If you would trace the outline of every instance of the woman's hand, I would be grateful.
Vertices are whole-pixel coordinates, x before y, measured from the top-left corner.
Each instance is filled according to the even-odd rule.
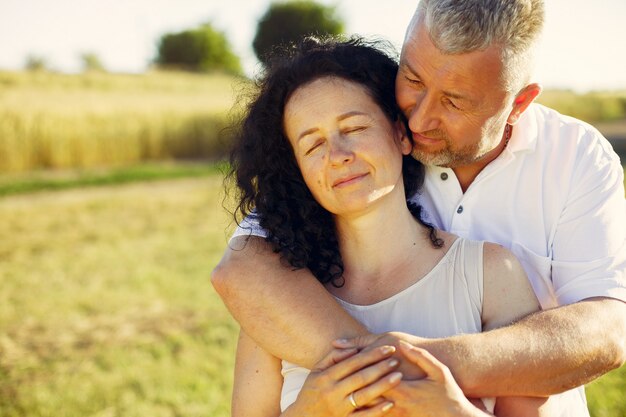
[[[383,415],[393,407],[393,403],[382,399],[381,395],[399,384],[402,377],[401,373],[393,371],[398,365],[398,361],[390,356],[395,352],[394,346],[383,346],[366,352],[358,353],[356,349],[333,350],[312,369],[303,386],[296,401],[285,411],[284,416],[357,417],[373,417]]]
[[[461,417],[470,416],[491,416],[471,403],[465,396],[453,377],[449,369],[426,350],[415,347],[401,340],[400,345],[400,351],[408,361],[420,367],[426,374],[425,378],[418,380],[404,381],[392,390],[383,395],[386,399],[394,402],[393,416],[444,417],[449,416]]]

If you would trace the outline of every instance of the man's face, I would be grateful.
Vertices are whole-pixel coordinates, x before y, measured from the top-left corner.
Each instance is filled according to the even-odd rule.
[[[503,149],[499,146],[507,117],[511,109],[512,98],[502,86],[500,79],[502,67],[499,49],[494,46],[482,51],[453,55],[447,55],[440,52],[432,42],[427,31],[419,20],[414,20],[407,34],[402,50],[398,75],[396,81],[396,92],[398,104],[408,119],[415,143],[413,156],[425,164],[443,166],[454,168],[473,164],[486,159],[493,159]]]

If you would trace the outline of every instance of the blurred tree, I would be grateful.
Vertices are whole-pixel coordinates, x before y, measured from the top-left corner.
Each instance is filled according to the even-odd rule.
[[[29,71],[45,71],[49,69],[47,60],[43,57],[38,55],[28,55],[25,61],[24,68]]]
[[[100,59],[95,53],[91,52],[83,52],[80,56],[84,73],[85,72],[106,72],[105,68]]]
[[[159,42],[156,63],[162,67],[176,68],[193,71],[207,72],[212,71],[222,71],[234,74],[241,74],[242,70],[239,58],[233,52],[224,34],[214,29],[208,22],[197,28],[175,33],[169,33],[162,36]]]
[[[334,7],[321,5],[310,0],[298,0],[287,2],[273,2],[267,11],[261,18],[257,26],[257,30],[253,43],[253,48],[257,57],[263,64],[267,64],[268,54],[276,47],[295,42],[308,35],[337,35],[343,33],[344,25],[341,19],[336,16]]]

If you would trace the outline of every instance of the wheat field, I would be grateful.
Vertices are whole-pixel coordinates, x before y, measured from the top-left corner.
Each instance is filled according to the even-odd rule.
[[[245,80],[217,74],[208,76],[185,73],[154,72],[140,75],[89,73],[73,75],[39,72],[0,72],[0,173],[21,172],[44,169],[89,168],[107,166],[117,166],[156,160],[219,158],[224,155],[228,142],[229,111],[239,90],[246,86]]]

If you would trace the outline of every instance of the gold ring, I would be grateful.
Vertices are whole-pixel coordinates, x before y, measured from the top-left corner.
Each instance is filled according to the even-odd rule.
[[[355,400],[354,396],[354,392],[351,392],[349,396],[349,400],[351,404],[354,408],[354,409],[358,409],[359,407]]]

